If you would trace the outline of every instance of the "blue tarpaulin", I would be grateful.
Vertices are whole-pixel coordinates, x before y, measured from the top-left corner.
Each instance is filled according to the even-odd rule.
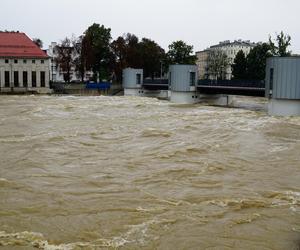
[[[111,83],[110,82],[106,82],[94,83],[87,82],[86,85],[86,89],[102,90],[109,90],[111,86]]]

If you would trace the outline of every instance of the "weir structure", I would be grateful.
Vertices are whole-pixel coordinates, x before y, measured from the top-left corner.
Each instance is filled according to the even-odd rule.
[[[198,78],[197,73],[197,66],[195,65],[171,65],[169,68],[169,88],[171,92],[170,101],[176,103],[184,103],[191,104],[199,102],[199,96],[197,92],[196,86],[196,82]]]
[[[142,89],[143,73],[143,69],[139,69],[127,68],[123,70],[123,81],[124,95],[129,96],[142,96]]]
[[[168,99],[168,79],[143,79],[143,69],[142,69],[127,68],[123,70],[123,81],[124,95],[127,96],[134,96],[153,97],[165,99]]]
[[[185,104],[192,104],[204,101],[212,105],[226,106],[230,104],[232,99],[229,94],[235,94],[230,92],[226,94],[222,86],[214,81],[206,82],[198,81],[197,66],[195,65],[172,65],[169,67],[168,78],[164,79],[143,79],[143,69],[138,69],[128,68],[123,71],[123,79],[124,95],[129,96],[137,96],[161,98],[162,99],[167,99],[174,103]],[[237,86],[229,87],[231,86],[224,86],[229,88],[230,90],[241,91]],[[264,96],[264,91],[262,95]]]
[[[275,57],[267,59],[266,73],[266,77],[265,81],[241,80],[236,81],[232,80],[198,80],[197,69],[197,65],[170,65],[168,75],[168,79],[143,79],[143,70],[128,68],[123,71],[123,79],[124,95],[130,95],[163,98],[175,103],[184,104],[192,104],[204,101],[212,105],[223,106],[227,106],[231,104],[234,95],[265,97],[269,98],[268,113],[271,115],[300,115],[300,57]]]

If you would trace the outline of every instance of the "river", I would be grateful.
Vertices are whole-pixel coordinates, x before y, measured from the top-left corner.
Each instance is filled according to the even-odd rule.
[[[241,109],[196,105],[178,105],[156,99],[134,97],[0,96],[0,249],[44,249],[48,250],[67,249],[299,249],[300,244],[300,117],[269,117],[262,109],[250,104]],[[251,102],[263,105],[264,99],[240,98],[243,103]]]

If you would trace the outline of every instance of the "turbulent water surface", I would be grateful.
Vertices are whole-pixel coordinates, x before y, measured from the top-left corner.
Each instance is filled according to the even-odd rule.
[[[168,102],[149,98],[121,97],[74,97],[0,96],[0,249],[119,249],[298,249],[300,244],[300,118],[288,118],[268,117],[263,110],[226,108],[197,105],[175,105]]]

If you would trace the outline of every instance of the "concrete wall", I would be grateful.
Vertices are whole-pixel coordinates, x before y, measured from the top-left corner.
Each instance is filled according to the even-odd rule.
[[[299,100],[295,100],[277,99],[270,99],[268,106],[268,113],[269,115],[278,116],[300,116],[300,102]]]

